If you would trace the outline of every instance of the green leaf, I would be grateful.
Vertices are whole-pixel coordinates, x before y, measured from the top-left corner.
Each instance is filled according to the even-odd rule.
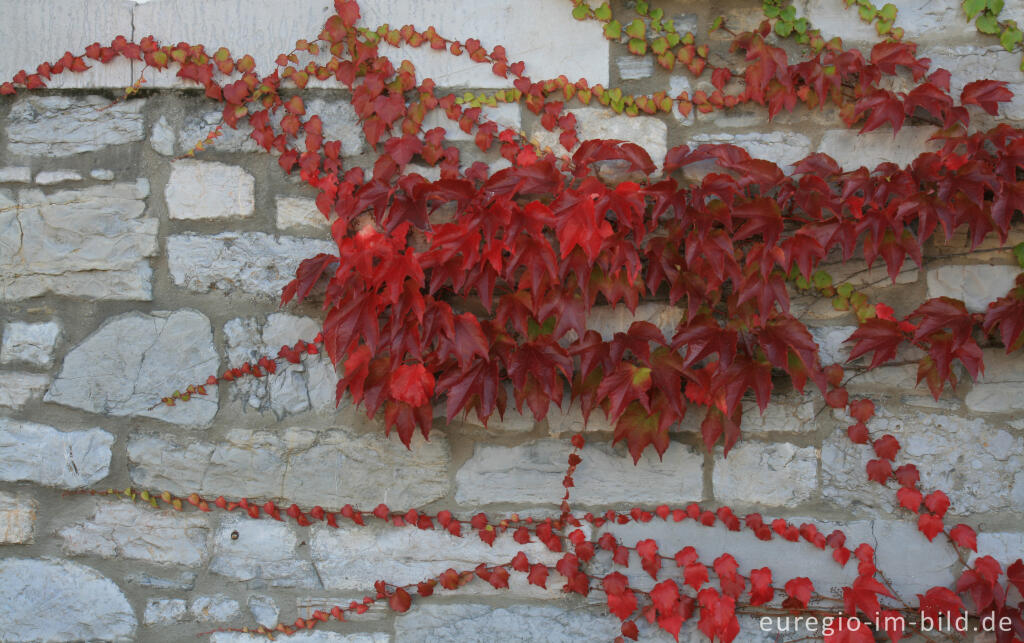
[[[883,19],[890,22],[894,21],[898,12],[898,10],[896,6],[890,3],[886,3],[879,12]]]
[[[967,20],[973,20],[974,17],[986,7],[986,0],[964,0],[962,7],[965,13]]]
[[[654,53],[659,55],[663,53],[668,49],[669,45],[668,40],[663,36],[657,38],[651,42],[651,49]]]
[[[674,22],[674,20],[666,20],[662,22],[663,30],[669,34],[677,36],[676,29]]]
[[[692,32],[688,32],[681,38],[680,42],[685,45],[689,45],[694,43],[694,36]]]
[[[680,38],[677,33],[669,32],[666,37],[669,47],[674,47],[679,44]]]
[[[775,23],[774,28],[775,32],[782,37],[788,37],[792,33],[793,29],[793,22],[784,22],[780,20]]]
[[[795,19],[795,6],[789,5],[782,9],[780,16],[783,20],[787,21],[791,21]]]
[[[612,16],[611,10],[609,4],[606,2],[601,5],[601,6],[594,10],[594,15],[598,20],[603,21],[607,21],[611,20]]]
[[[834,309],[838,311],[848,311],[850,308],[848,299],[838,296],[837,296],[832,299],[832,304]]]
[[[640,39],[644,38],[646,31],[646,25],[641,19],[634,19],[632,23],[625,30],[627,35],[635,39]]]
[[[775,5],[765,4],[763,8],[763,12],[766,17],[771,18],[775,18],[779,16],[780,12],[779,8]]]
[[[1022,270],[1024,270],[1024,242],[1023,242],[1016,245],[1013,249],[1013,253],[1018,263]]]
[[[831,275],[823,270],[819,270],[813,273],[812,278],[815,287],[820,290],[823,290],[831,286],[833,282]]]
[[[723,17],[718,15],[713,22],[708,33],[712,33],[718,30],[722,26],[723,22]]]
[[[837,294],[844,299],[847,299],[854,293],[852,285],[848,283],[844,283],[837,287]]]
[[[998,34],[1000,29],[997,18],[993,15],[988,13],[982,14],[984,15],[979,16],[975,23],[978,30],[979,31],[986,34]]]
[[[793,22],[794,30],[801,35],[805,34],[809,26],[806,18],[801,18]]]
[[[647,50],[647,44],[645,40],[637,38],[631,38],[628,43],[628,48],[630,52],[636,55],[644,55]]]
[[[590,13],[590,7],[583,2],[581,3],[575,6],[572,12],[573,17],[578,20],[582,20],[588,17]]]
[[[639,15],[646,16],[648,13],[649,7],[648,3],[644,0],[639,0],[636,4],[635,10]]]
[[[612,20],[605,25],[604,30],[605,37],[612,40],[618,40],[621,36],[621,24],[616,20]]]
[[[892,28],[893,24],[891,21],[879,20],[876,24],[876,32],[880,35],[884,35],[890,32]]]
[[[1004,6],[1004,0],[987,0],[987,8],[993,15],[997,16],[1002,10]]]
[[[859,10],[859,14],[861,19],[866,22],[870,22],[874,20],[876,13],[876,9],[872,6],[868,6],[866,7],[861,7]]]
[[[1002,33],[1000,37],[1001,44],[1007,51],[1011,51],[1015,46],[1021,43],[1024,38],[1024,32],[1015,28],[1007,28]]]
[[[664,11],[660,8],[656,8],[649,12],[649,17],[654,21],[660,21],[664,15]]]

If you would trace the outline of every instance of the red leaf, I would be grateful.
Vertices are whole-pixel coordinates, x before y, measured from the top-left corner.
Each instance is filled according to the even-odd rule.
[[[425,369],[422,364],[415,364],[411,365],[403,364],[395,368],[389,379],[389,392],[392,398],[415,407],[424,406],[433,394],[434,390],[434,376]]]
[[[943,532],[943,522],[940,516],[928,513],[924,513],[920,515],[918,522],[918,528],[927,538],[931,542],[937,534]]]
[[[949,535],[953,542],[960,546],[977,552],[977,539],[976,532],[970,527],[964,524],[959,524],[952,528]]]
[[[813,592],[813,584],[807,577],[798,577],[787,582],[784,587],[788,596],[799,602],[803,607],[807,607]]]
[[[925,506],[933,513],[940,517],[944,516],[950,505],[949,497],[939,489],[929,494],[925,499]]]
[[[753,569],[750,574],[751,587],[750,594],[750,600],[752,607],[770,602],[774,596],[774,590],[772,586],[772,575],[771,570],[767,567],[759,569]]]
[[[994,116],[998,115],[998,103],[1011,101],[1013,97],[1013,92],[1006,88],[1008,82],[992,80],[979,80],[967,84],[961,93],[961,101],[962,105],[977,104],[990,114]]]
[[[650,596],[655,609],[664,614],[674,612],[676,604],[679,600],[680,595],[679,589],[674,580],[667,579],[657,584],[650,591]]]
[[[887,434],[875,441],[873,445],[876,454],[881,458],[888,460],[894,460],[900,448],[899,442],[891,435]]]
[[[916,489],[905,487],[901,487],[897,492],[897,496],[900,506],[904,507],[915,513],[919,511],[923,498],[921,492]]]
[[[621,630],[623,636],[632,640],[638,640],[639,635],[638,628],[635,622],[631,620],[627,621],[624,621],[622,625]]]
[[[878,459],[873,459],[867,463],[866,467],[868,479],[879,483],[885,485],[889,478],[892,472],[891,464],[888,460]]]
[[[389,606],[395,611],[402,613],[408,611],[411,605],[411,598],[407,591],[400,587],[389,597]]]
[[[546,589],[546,582],[548,575],[548,568],[544,565],[538,563],[531,566],[527,579],[529,584],[535,585]]]

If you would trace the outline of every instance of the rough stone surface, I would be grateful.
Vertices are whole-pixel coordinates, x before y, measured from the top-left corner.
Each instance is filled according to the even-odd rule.
[[[566,643],[584,640],[612,640],[619,634],[621,624],[615,617],[590,611],[552,606],[522,605],[510,605],[498,608],[481,604],[448,605],[423,603],[396,619],[396,638],[401,641],[421,641],[492,640],[498,632],[502,641],[532,642],[539,641]]]
[[[219,594],[210,596],[199,596],[194,599],[189,607],[189,612],[198,622],[222,622],[232,619],[240,614],[240,607],[238,601],[224,595]]]
[[[844,364],[849,357],[852,345],[845,342],[858,328],[854,326],[829,326],[817,327],[811,326],[809,329],[814,340],[818,344],[821,363],[825,365],[835,363]]]
[[[48,293],[59,295],[99,299],[151,300],[151,269],[146,259],[156,253],[157,218],[143,215],[149,188],[148,180],[140,179],[134,183],[122,183],[44,195],[40,190],[22,190],[15,205],[0,194],[0,299],[17,300]]]
[[[0,632],[5,632],[5,640],[20,641],[131,640],[138,623],[130,605],[117,585],[91,568],[69,561],[54,559],[2,558],[0,562]],[[8,633],[16,633],[8,640]]]
[[[254,212],[254,177],[240,167],[221,163],[186,160],[174,161],[165,192],[169,215],[171,219],[213,219],[247,217]]]
[[[617,332],[627,332],[633,323],[639,321],[649,322],[659,328],[667,340],[671,340],[679,323],[685,314],[685,308],[662,303],[644,303],[637,306],[636,311],[631,313],[627,307],[622,304],[615,306],[594,306],[587,318],[587,327],[600,333],[605,341],[611,341]],[[571,337],[575,338],[575,332]]]
[[[1019,267],[1007,265],[977,265],[948,265],[927,271],[928,298],[947,297],[962,300],[969,312],[985,312],[988,304],[1005,295],[1014,287],[1016,277],[1022,272]]]
[[[883,407],[876,407],[876,416],[867,423],[872,435],[893,434],[901,443],[901,461],[917,464],[921,474],[921,487],[925,489],[943,489],[951,500],[950,513],[958,515],[999,511],[1020,511],[1020,501],[1024,499],[1024,476],[1018,475],[1024,465],[1024,440],[979,418],[968,419],[950,415],[902,410],[897,416]],[[855,511],[865,508],[870,513],[894,510],[890,495],[877,493],[877,483],[868,481],[864,473],[867,461],[874,457],[870,451],[850,442],[846,435],[846,426],[853,421],[847,417],[840,417],[839,427],[823,444],[821,457],[822,493],[826,500]]]
[[[264,587],[268,585],[278,587],[318,587],[319,583],[312,564],[299,554],[299,537],[290,525],[267,518],[259,520],[232,516],[224,520],[214,535],[213,556],[208,567],[211,572],[240,581],[247,581],[250,588]]]
[[[174,132],[167,120],[166,116],[162,116],[153,126],[151,130],[149,142],[154,151],[165,156],[173,156],[175,152],[175,147]]]
[[[115,177],[113,171],[106,169],[95,169],[90,171],[90,176],[94,179],[101,181],[112,181]]]
[[[56,170],[52,171],[46,171],[38,173],[35,178],[35,183],[41,185],[51,185],[56,183],[81,181],[83,177],[77,172],[70,170]]]
[[[208,318],[197,311],[184,309],[176,311],[159,311],[150,315],[134,312],[111,318],[66,355],[59,375],[48,391],[45,400],[93,412],[119,416],[145,416],[181,425],[204,426],[211,422],[218,408],[216,392],[172,407],[162,405],[152,406],[175,389],[184,390],[189,384],[205,382],[209,374],[217,371],[219,363]]]
[[[787,397],[775,394],[762,414],[755,400],[743,401],[743,413],[741,428],[744,435],[775,432],[792,433],[813,433],[817,428],[814,421],[815,405],[814,398],[809,395],[793,395]]]
[[[19,372],[2,372],[0,376],[0,407],[12,408],[17,410],[23,408],[30,400],[39,398],[46,389],[50,382],[50,376],[42,374]]]
[[[299,263],[320,253],[337,252],[337,246],[332,242],[283,236],[278,237],[258,232],[248,233],[227,232],[211,236],[189,234],[170,236],[167,241],[168,266],[175,285],[197,292],[218,291],[224,293],[238,292],[278,300],[283,287],[293,279]]]
[[[16,362],[20,362],[42,367],[50,367],[53,363],[53,355],[60,333],[60,324],[54,321],[38,323],[12,322],[7,324],[4,328],[2,344],[0,351],[0,363],[6,364]]]
[[[247,605],[256,623],[268,628],[274,628],[278,622],[279,609],[276,603],[272,597],[260,594],[253,594],[248,597]]]
[[[299,632],[288,637],[289,643],[388,643],[391,639],[390,635],[380,632],[348,634],[342,634],[335,632],[323,630],[311,632]],[[260,643],[266,639],[265,635],[246,634],[230,632],[219,632],[211,635],[209,643]]]
[[[33,542],[35,524],[38,508],[38,504],[32,498],[5,493],[0,493],[0,544],[21,544]]]
[[[651,57],[629,55],[616,58],[615,63],[621,80],[635,80],[650,77],[654,71],[654,61]]]
[[[965,85],[970,82],[986,79],[997,79],[1009,81],[1006,87],[1014,93],[1014,97],[1010,102],[1000,103],[999,109],[1001,114],[1010,119],[1024,119],[1024,82],[1020,81],[1019,70],[1020,58],[1013,52],[1008,52],[1000,46],[960,45],[962,46],[935,46],[922,49],[920,55],[932,59],[932,68],[943,68],[951,71],[950,88],[950,95],[959,97]],[[972,38],[980,45],[982,41]]]
[[[1024,398],[1021,394],[1024,383],[1024,366],[1016,353],[1008,355],[1001,349],[990,349],[982,351],[986,371],[973,386],[965,399],[966,405],[971,411],[984,413],[1017,412],[1024,410]]]
[[[276,225],[278,229],[287,230],[295,228],[302,229],[306,228],[324,232],[330,230],[330,225],[328,221],[318,209],[314,199],[277,196],[276,201]]]
[[[837,161],[847,172],[864,166],[872,171],[879,163],[890,162],[902,166],[907,166],[920,154],[927,151],[936,151],[939,147],[936,142],[927,140],[934,134],[934,128],[919,126],[905,126],[894,137],[890,128],[883,128],[860,135],[853,129],[837,130],[830,130],[824,133],[819,144],[817,151],[827,154]]]
[[[686,445],[672,443],[661,460],[649,449],[635,467],[624,446],[613,448],[606,444],[588,444],[582,452],[583,462],[575,474],[574,504],[607,506],[616,503],[662,503],[677,504],[702,499],[701,472],[703,457]],[[513,447],[477,445],[471,458],[456,473],[456,501],[476,505],[504,502],[558,504],[563,492],[561,482],[565,473],[565,463],[570,447],[562,440],[539,440]]]
[[[604,139],[627,140],[643,147],[654,163],[659,166],[663,164],[667,148],[667,127],[664,122],[654,117],[646,116],[633,117],[616,114],[604,108],[588,108],[566,110],[576,116],[578,137],[582,141],[593,139]],[[532,138],[536,140],[542,148],[549,147],[559,155],[567,154],[558,141],[558,133],[545,130],[538,125],[532,133]]]
[[[63,550],[69,554],[88,554],[109,558],[141,560],[154,563],[168,563],[195,567],[205,562],[209,554],[207,542],[210,530],[206,516],[193,514],[183,515],[169,510],[157,511],[131,503],[99,503],[93,516],[86,521],[72,524],[59,530],[58,534],[64,541]]]
[[[415,507],[437,500],[448,493],[448,445],[442,433],[433,432],[429,444],[417,435],[409,451],[393,435],[389,438],[376,431],[362,435],[345,428],[321,431],[292,428],[273,431],[232,430],[227,433],[226,442],[213,443],[190,440],[186,444],[169,438],[141,435],[132,436],[128,443],[129,467],[133,481],[140,486],[186,494],[279,498],[305,505],[341,506],[347,503],[360,507],[372,507],[381,502],[396,506]],[[404,472],[395,478],[394,471]]]
[[[143,572],[127,574],[124,578],[126,582],[135,584],[141,587],[163,590],[172,590],[191,591],[195,586],[198,574],[193,571],[186,571],[180,573],[177,578],[167,578],[153,575]]]
[[[722,458],[719,451],[714,467],[713,480],[715,499],[727,504],[754,503],[772,506],[788,506],[809,500],[814,496],[817,485],[817,458],[814,447],[800,447],[787,443],[766,444],[749,441],[742,441],[731,449],[727,457]]]
[[[107,432],[97,428],[87,430],[63,432],[49,426],[0,417],[0,480],[12,482],[29,481],[45,485],[72,489],[86,487],[98,482],[107,476],[111,458],[111,447],[115,437]]]
[[[169,625],[186,620],[187,614],[186,601],[182,599],[173,599],[165,598],[163,599],[151,599],[147,601],[143,618],[143,624],[148,626],[155,625]]]
[[[17,99],[8,117],[7,135],[9,152],[17,155],[63,157],[103,149],[109,146],[139,141],[144,138],[144,118],[141,111],[145,104],[145,100],[131,100],[112,105],[110,100],[99,96],[78,97],[25,95]]]
[[[698,134],[689,138],[692,147],[701,144],[730,144],[745,148],[753,158],[769,160],[779,165],[783,170],[809,155],[812,151],[810,139],[805,135],[794,132],[765,132],[706,134]]]
[[[29,183],[31,180],[31,168],[24,166],[0,167],[0,182],[21,183]]]

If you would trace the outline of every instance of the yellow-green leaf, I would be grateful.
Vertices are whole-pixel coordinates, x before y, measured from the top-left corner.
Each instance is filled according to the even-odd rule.
[[[621,24],[616,20],[612,20],[606,24],[604,28],[604,33],[606,38],[614,40],[618,40],[621,36]]]
[[[986,7],[986,0],[964,0],[962,7],[968,20],[971,20]]]
[[[627,35],[635,39],[643,39],[646,33],[646,25],[641,19],[634,19],[626,29]]]

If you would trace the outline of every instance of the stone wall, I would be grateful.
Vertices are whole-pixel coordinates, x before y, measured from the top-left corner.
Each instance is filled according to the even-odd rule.
[[[318,332],[316,304],[278,310],[275,296],[301,260],[333,246],[308,187],[284,173],[241,132],[229,131],[193,160],[176,160],[218,124],[217,108],[169,74],[145,74],[151,92],[104,109],[141,70],[119,63],[57,81],[55,88],[0,103],[0,640],[176,640],[224,626],[285,623],[364,595],[377,579],[409,583],[452,567],[507,561],[522,546],[503,536],[490,548],[477,540],[414,530],[304,527],[225,514],[177,513],[65,492],[135,486],[184,494],[242,496],[308,505],[410,508],[543,515],[556,512],[570,434],[583,428],[579,408],[556,409],[540,424],[513,412],[485,427],[467,418],[447,427],[439,416],[429,440],[407,449],[346,403],[335,409],[333,368],[321,357],[290,365],[267,379],[215,388],[208,397],[172,408],[152,405],[173,390]],[[902,594],[952,582],[959,563],[949,546],[926,540],[863,475],[867,453],[844,438],[849,419],[826,409],[819,395],[784,392],[765,414],[746,413],[743,441],[727,457],[702,450],[695,424],[679,426],[663,461],[646,454],[635,468],[600,416],[591,421],[574,497],[581,509],[725,502],[738,511],[841,525],[854,542],[871,541]],[[923,485],[948,490],[957,519],[984,528],[978,548],[1009,562],[1024,551],[1024,364],[987,351],[985,378],[935,400],[915,383],[915,356],[854,377],[850,391],[869,393],[881,408],[870,428],[896,435],[923,472]],[[0,77],[118,34],[224,45],[253,54],[264,70],[276,54],[317,33],[330,0],[35,2],[1,0]],[[520,0],[455,1],[364,0],[366,22],[434,24],[444,33],[507,46],[511,60],[523,58],[532,77],[576,76],[638,92],[704,88],[705,82],[665,76],[602,37],[598,25],[572,21],[566,1]],[[583,137],[611,137],[640,141],[657,161],[679,142],[734,143],[782,164],[825,151],[849,169],[889,161],[905,164],[930,145],[931,129],[920,125],[856,136],[830,112],[783,114],[770,123],[760,109],[632,119],[589,106],[575,110]],[[400,617],[379,609],[295,641],[578,640],[615,637],[618,625],[599,601],[563,598],[554,580],[546,591],[517,581],[503,593],[475,586],[420,603]],[[1008,251],[995,242],[970,253],[967,239],[928,248],[923,269],[907,269],[893,285],[880,265],[831,265],[830,272],[905,315],[927,296],[953,296],[977,311],[1006,292],[1019,271]],[[956,87],[981,76],[1003,79],[1024,91],[1018,59],[964,25],[957,0],[901,1],[899,23],[934,61],[951,69]],[[852,577],[806,547],[689,523],[612,527],[618,538],[655,537],[665,550],[691,543],[704,558],[729,550],[745,570],[770,564],[782,576],[808,576],[820,587],[836,587]],[[310,91],[309,109],[323,116],[326,138],[341,137],[350,163],[369,167],[373,160],[350,108],[327,85]],[[844,359],[855,319],[821,300],[796,297],[793,306],[813,329],[827,361]],[[665,2],[666,13],[704,32],[719,11],[740,29],[759,22],[759,2]],[[797,7],[825,32],[865,45],[877,39],[839,0],[798,0]],[[489,88],[499,79],[458,58],[406,51],[442,87]],[[646,303],[632,316],[621,307],[595,312],[594,327],[609,334],[639,318],[671,330],[679,313],[664,304]],[[505,105],[494,118],[548,140],[531,113]],[[1002,111],[1019,128],[1024,118],[1024,92]],[[472,158],[473,143],[449,124],[450,138]],[[209,638],[217,643],[256,640],[222,632]],[[1024,23],[1024,4],[1007,2],[1007,10]],[[547,560],[552,555],[535,542],[526,553]],[[742,641],[762,641],[755,624]],[[1018,228],[1008,245],[1024,240]]]

